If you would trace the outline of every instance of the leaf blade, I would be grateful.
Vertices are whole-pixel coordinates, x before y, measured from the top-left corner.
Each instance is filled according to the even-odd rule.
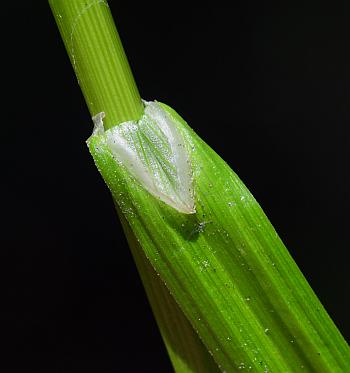
[[[161,106],[176,124],[192,151],[195,180],[196,215],[184,215],[161,202],[148,193],[130,177],[127,171],[115,163],[107,147],[101,152],[96,152],[96,146],[101,146],[101,137],[93,137],[90,141],[90,149],[101,172],[150,262],[160,275],[184,313],[218,363],[221,369],[229,371],[251,367],[259,371],[309,371],[342,372],[349,362],[349,349],[338,331],[299,270],[257,202],[237,176],[222,159],[188,128],[185,122],[168,106]]]
[[[170,358],[175,371],[183,373],[211,373],[220,372],[218,367],[187,319],[182,312],[146,257],[145,256],[142,249],[124,217],[119,210],[119,216],[137,267],[146,291],[147,295]]]

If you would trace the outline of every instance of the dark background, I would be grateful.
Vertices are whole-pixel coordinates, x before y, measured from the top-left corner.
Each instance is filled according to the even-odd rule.
[[[232,9],[220,2],[197,5],[191,3],[169,2],[160,6],[148,1],[144,3],[111,1],[110,5],[142,96],[148,100],[157,99],[173,106],[191,125],[237,172],[261,204],[317,294],[346,338],[350,338],[349,303],[349,223],[350,195],[349,189],[350,121],[350,5],[345,1],[321,3],[288,1],[256,5],[252,2],[236,2]],[[92,130],[91,121],[46,0],[1,2],[2,50],[2,139],[1,266],[1,338],[5,348],[0,349],[10,364],[3,372],[77,372],[171,372],[170,365],[108,192],[93,164],[85,143]]]

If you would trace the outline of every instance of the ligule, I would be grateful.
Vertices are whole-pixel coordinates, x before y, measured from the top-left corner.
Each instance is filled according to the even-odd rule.
[[[153,195],[180,212],[188,214],[194,213],[195,209],[193,197],[192,172],[188,151],[180,134],[170,117],[155,102],[145,102],[145,112],[138,121],[130,121],[122,123],[107,131],[104,135],[105,140],[116,161],[120,162],[143,187]],[[103,133],[103,123],[99,114],[95,120],[95,132]]]
[[[257,202],[229,166],[193,132],[174,110],[163,104],[159,105],[164,114],[170,117],[191,152],[196,213],[188,215],[177,210],[156,195],[149,193],[121,162],[117,162],[114,155],[105,139],[106,133],[93,135],[89,140],[89,147],[97,165],[130,229],[127,234],[133,235],[154,269],[163,281],[186,318],[197,333],[221,370],[229,372],[244,368],[259,371],[285,372],[308,371],[331,372],[344,371],[349,361],[349,351],[345,342],[299,270]],[[161,157],[162,148],[158,148],[154,156]]]

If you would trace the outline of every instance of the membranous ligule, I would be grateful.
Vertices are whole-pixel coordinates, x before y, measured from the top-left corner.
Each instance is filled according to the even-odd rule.
[[[145,108],[143,116],[137,121],[130,121],[122,123],[106,131],[103,130],[103,112],[93,118],[95,123],[94,133],[105,137],[105,142],[117,162],[121,163],[137,181],[151,194],[182,213],[190,214],[195,212],[195,208],[193,188],[193,175],[190,156],[189,147],[179,128],[177,121],[171,116],[156,102],[144,102]]]

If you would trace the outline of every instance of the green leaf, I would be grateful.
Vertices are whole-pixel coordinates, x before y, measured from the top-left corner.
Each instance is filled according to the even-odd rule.
[[[350,365],[349,348],[312,291],[254,198],[227,164],[200,139],[173,110],[165,105],[147,104],[156,108],[156,115],[142,114],[143,106],[106,0],[49,0],[67,50],[91,114],[100,125],[105,115],[104,123],[98,127],[89,141],[90,150],[100,171],[111,191],[163,337],[176,371],[181,372],[215,372],[217,369],[210,355],[214,357],[221,370],[229,372],[241,369],[269,372],[346,372]],[[119,130],[107,131],[125,121],[133,121],[122,125]],[[180,150],[173,146],[177,143],[181,144]],[[128,161],[136,162],[136,167]]]
[[[155,194],[150,193],[124,163],[118,162],[107,140],[108,132],[93,134],[88,143],[96,164],[112,193],[114,199],[144,253],[207,348],[221,369],[228,372],[246,368],[258,371],[287,372],[311,371],[320,372],[345,372],[349,364],[349,348],[299,270],[257,202],[229,166],[192,131],[174,110],[161,103],[162,110],[182,136],[186,149],[191,149],[194,194],[196,214],[184,214],[164,202]],[[158,154],[162,150],[155,145]]]
[[[213,373],[220,372],[218,367],[187,319],[171,295],[161,279],[157,274],[146,257],[137,239],[134,235],[123,215],[119,212],[119,216],[122,224],[139,273],[143,283],[155,317],[171,361],[175,371],[183,373]]]

